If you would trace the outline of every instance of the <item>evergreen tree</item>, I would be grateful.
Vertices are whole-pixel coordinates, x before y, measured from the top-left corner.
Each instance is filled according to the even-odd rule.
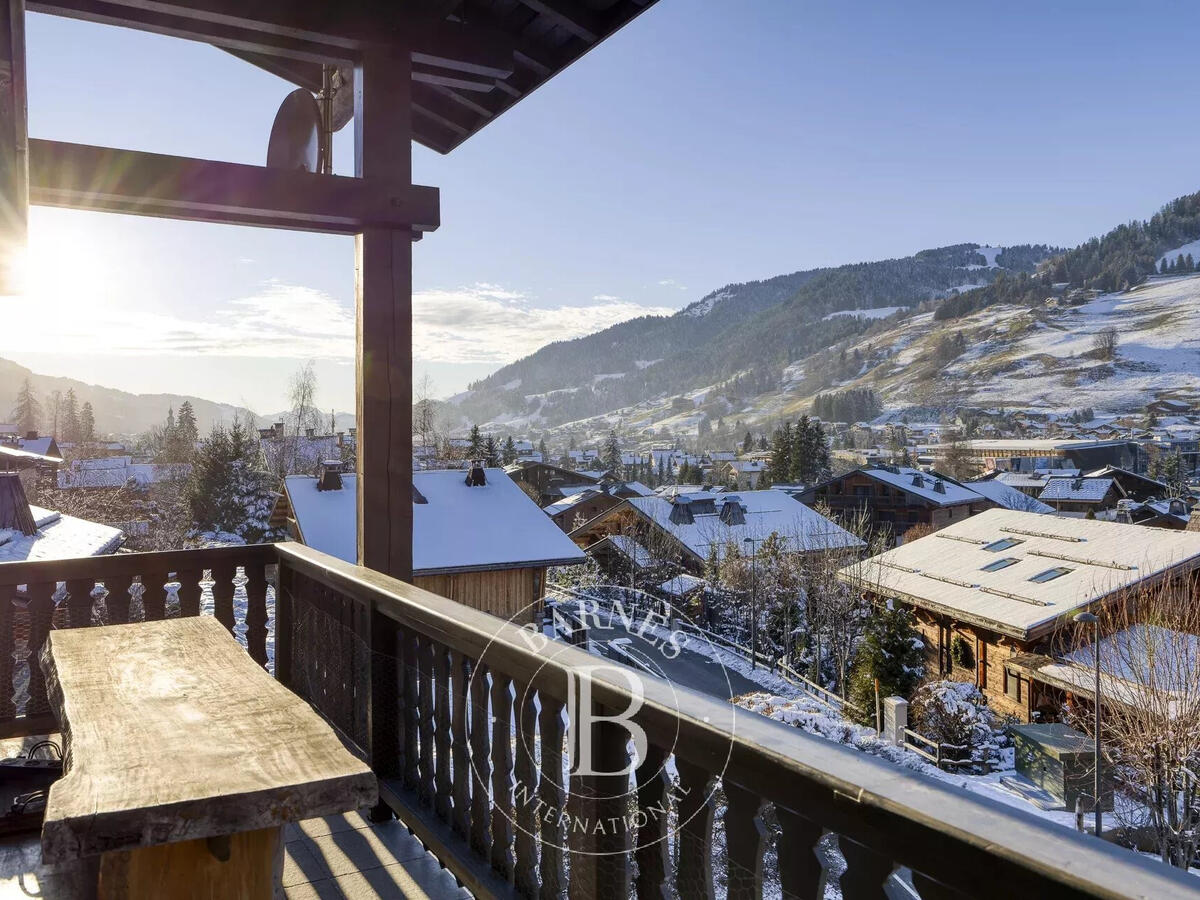
[[[1169,268],[1167,258],[1164,256],[1161,262],[1159,270],[1161,274],[1165,275],[1169,273]]]
[[[76,395],[73,389],[68,389],[64,398],[61,414],[61,433],[64,441],[73,443],[80,441],[80,428],[79,413]]]
[[[11,414],[12,419],[21,435],[36,431],[42,416],[42,408],[34,395],[28,378],[26,378],[18,392],[15,406]]]
[[[181,406],[177,418],[176,427],[179,433],[179,440],[190,446],[195,445],[199,437],[195,414],[191,402],[185,400]]]
[[[810,424],[812,450],[811,475],[814,483],[823,481],[830,477],[832,473],[831,455],[822,422],[813,420]]]
[[[477,460],[483,458],[485,450],[484,442],[478,424],[473,424],[471,428],[469,438],[468,455],[470,460]]]
[[[615,430],[610,430],[602,449],[600,457],[601,467],[604,471],[610,472],[619,479],[623,470],[621,449],[619,440]]]
[[[502,461],[506,466],[516,460],[517,454],[514,441],[510,434],[504,441],[502,447]]]
[[[743,453],[748,453],[753,450],[754,445],[753,438],[750,431],[746,431],[742,444],[742,449]]]
[[[1192,255],[1190,253],[1186,255],[1185,260],[1186,271],[1191,272],[1195,270],[1195,263]]]
[[[790,481],[806,484],[813,483],[812,477],[814,449],[810,420],[807,415],[802,415],[796,424],[795,433],[793,437]]]
[[[84,442],[90,442],[95,440],[95,419],[92,405],[88,402],[84,402],[80,415],[80,440]]]
[[[194,525],[199,532],[236,536],[249,544],[272,538],[269,520],[274,501],[273,478],[266,470],[256,431],[248,424],[236,418],[228,428],[217,424],[197,451],[188,484],[187,495]]]
[[[544,439],[540,439],[537,447],[542,462],[549,462],[549,457],[546,444]]]
[[[766,477],[770,484],[779,484],[788,483],[791,479],[792,464],[791,460],[793,435],[790,422],[785,422],[782,427],[774,432],[771,447],[772,457],[766,473]]]
[[[876,607],[868,618],[862,641],[856,653],[849,680],[850,700],[862,711],[864,723],[873,724],[875,717],[875,680],[879,679],[879,695],[881,699],[891,696],[909,697],[923,676],[923,645],[919,635],[912,623],[910,610],[898,604],[894,608]]]
[[[494,437],[489,435],[484,442],[484,446],[485,466],[494,468],[500,466],[496,443]]]

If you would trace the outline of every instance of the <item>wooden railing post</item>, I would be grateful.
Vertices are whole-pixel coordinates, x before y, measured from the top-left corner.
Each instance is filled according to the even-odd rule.
[[[763,883],[763,858],[765,847],[766,829],[761,816],[762,800],[757,794],[742,787],[725,777],[722,782],[726,798],[725,829],[727,856],[727,900],[758,900],[762,893]]]
[[[277,585],[275,593],[275,638],[274,671],[275,678],[286,686],[292,687],[292,665],[294,616],[293,579],[292,570],[281,561],[278,565]]]
[[[247,596],[246,631],[247,648],[252,659],[265,667],[267,663],[266,641],[268,620],[266,596],[268,584],[265,569],[265,563],[256,560],[252,562],[247,562],[244,568],[247,581],[245,587]]]
[[[775,810],[780,829],[777,850],[781,887],[784,900],[824,900],[827,871],[816,851],[817,845],[824,833],[824,829],[817,823],[777,804]]]
[[[370,624],[366,643],[368,654],[367,719],[368,759],[379,778],[391,778],[400,774],[401,739],[397,657],[400,651],[397,624],[378,613],[372,604],[362,611],[363,619]],[[276,627],[276,644],[278,653],[279,635],[279,620],[277,612]]]
[[[618,774],[630,763],[627,748],[630,733],[620,725],[601,717],[604,711],[598,710],[589,727],[571,722],[575,735],[572,751],[577,753],[580,740],[591,740],[591,759],[593,771],[600,774],[581,774],[572,778],[571,787],[576,814],[585,825],[581,833],[574,833],[571,845],[569,896],[574,900],[627,900],[630,889],[630,854],[631,846],[628,809],[630,791],[629,774]]]

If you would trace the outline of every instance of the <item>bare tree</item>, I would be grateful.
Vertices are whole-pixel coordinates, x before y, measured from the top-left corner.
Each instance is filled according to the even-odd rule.
[[[427,454],[430,447],[436,447],[438,419],[437,414],[437,402],[434,396],[435,386],[427,371],[414,385],[413,396],[413,432],[419,437],[419,445]]]
[[[283,434],[274,436],[264,447],[269,470],[279,478],[312,468],[320,459],[311,458],[312,453],[305,440],[308,429],[317,429],[321,423],[321,414],[314,403],[318,383],[313,363],[309,361],[296,370],[290,379],[288,391],[289,411],[286,416]]]
[[[1120,790],[1134,802],[1116,805],[1117,821],[1153,834],[1161,860],[1187,870],[1200,848],[1200,606],[1195,601],[1188,577],[1182,577],[1133,591],[1124,600],[1097,611],[1101,638],[1099,659],[1102,698],[1101,735],[1107,766]],[[1079,675],[1080,694],[1091,695],[1094,651],[1090,626],[1080,625],[1063,633],[1059,649]],[[1078,704],[1069,710],[1069,720],[1079,729],[1094,737],[1093,710]]]
[[[1093,337],[1093,349],[1102,360],[1111,360],[1115,357],[1119,339],[1119,332],[1116,326],[1110,325],[1099,330]]]

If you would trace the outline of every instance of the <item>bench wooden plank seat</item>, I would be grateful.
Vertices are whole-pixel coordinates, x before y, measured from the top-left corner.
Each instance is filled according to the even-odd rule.
[[[201,868],[228,860],[231,852],[249,857],[259,879],[263,854],[281,857],[279,832],[285,823],[362,808],[377,802],[377,780],[368,765],[347,751],[329,726],[301,699],[269,676],[214,618],[201,616],[114,626],[53,631],[44,646],[41,663],[64,740],[64,776],[50,789],[42,835],[43,861],[54,864],[100,855],[101,895],[124,896],[123,892],[103,889],[104,881],[146,876],[146,860],[161,879],[167,869],[187,868],[188,848],[168,845],[196,841],[195,857]],[[156,858],[142,848],[160,848]]]

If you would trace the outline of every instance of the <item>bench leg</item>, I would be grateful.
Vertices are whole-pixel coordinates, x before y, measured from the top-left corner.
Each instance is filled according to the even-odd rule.
[[[283,829],[277,827],[233,834],[225,837],[185,841],[126,851],[106,853],[100,857],[98,900],[137,900],[142,897],[160,900],[197,900],[216,897],[243,898],[247,900],[275,900],[280,896],[284,846]]]

